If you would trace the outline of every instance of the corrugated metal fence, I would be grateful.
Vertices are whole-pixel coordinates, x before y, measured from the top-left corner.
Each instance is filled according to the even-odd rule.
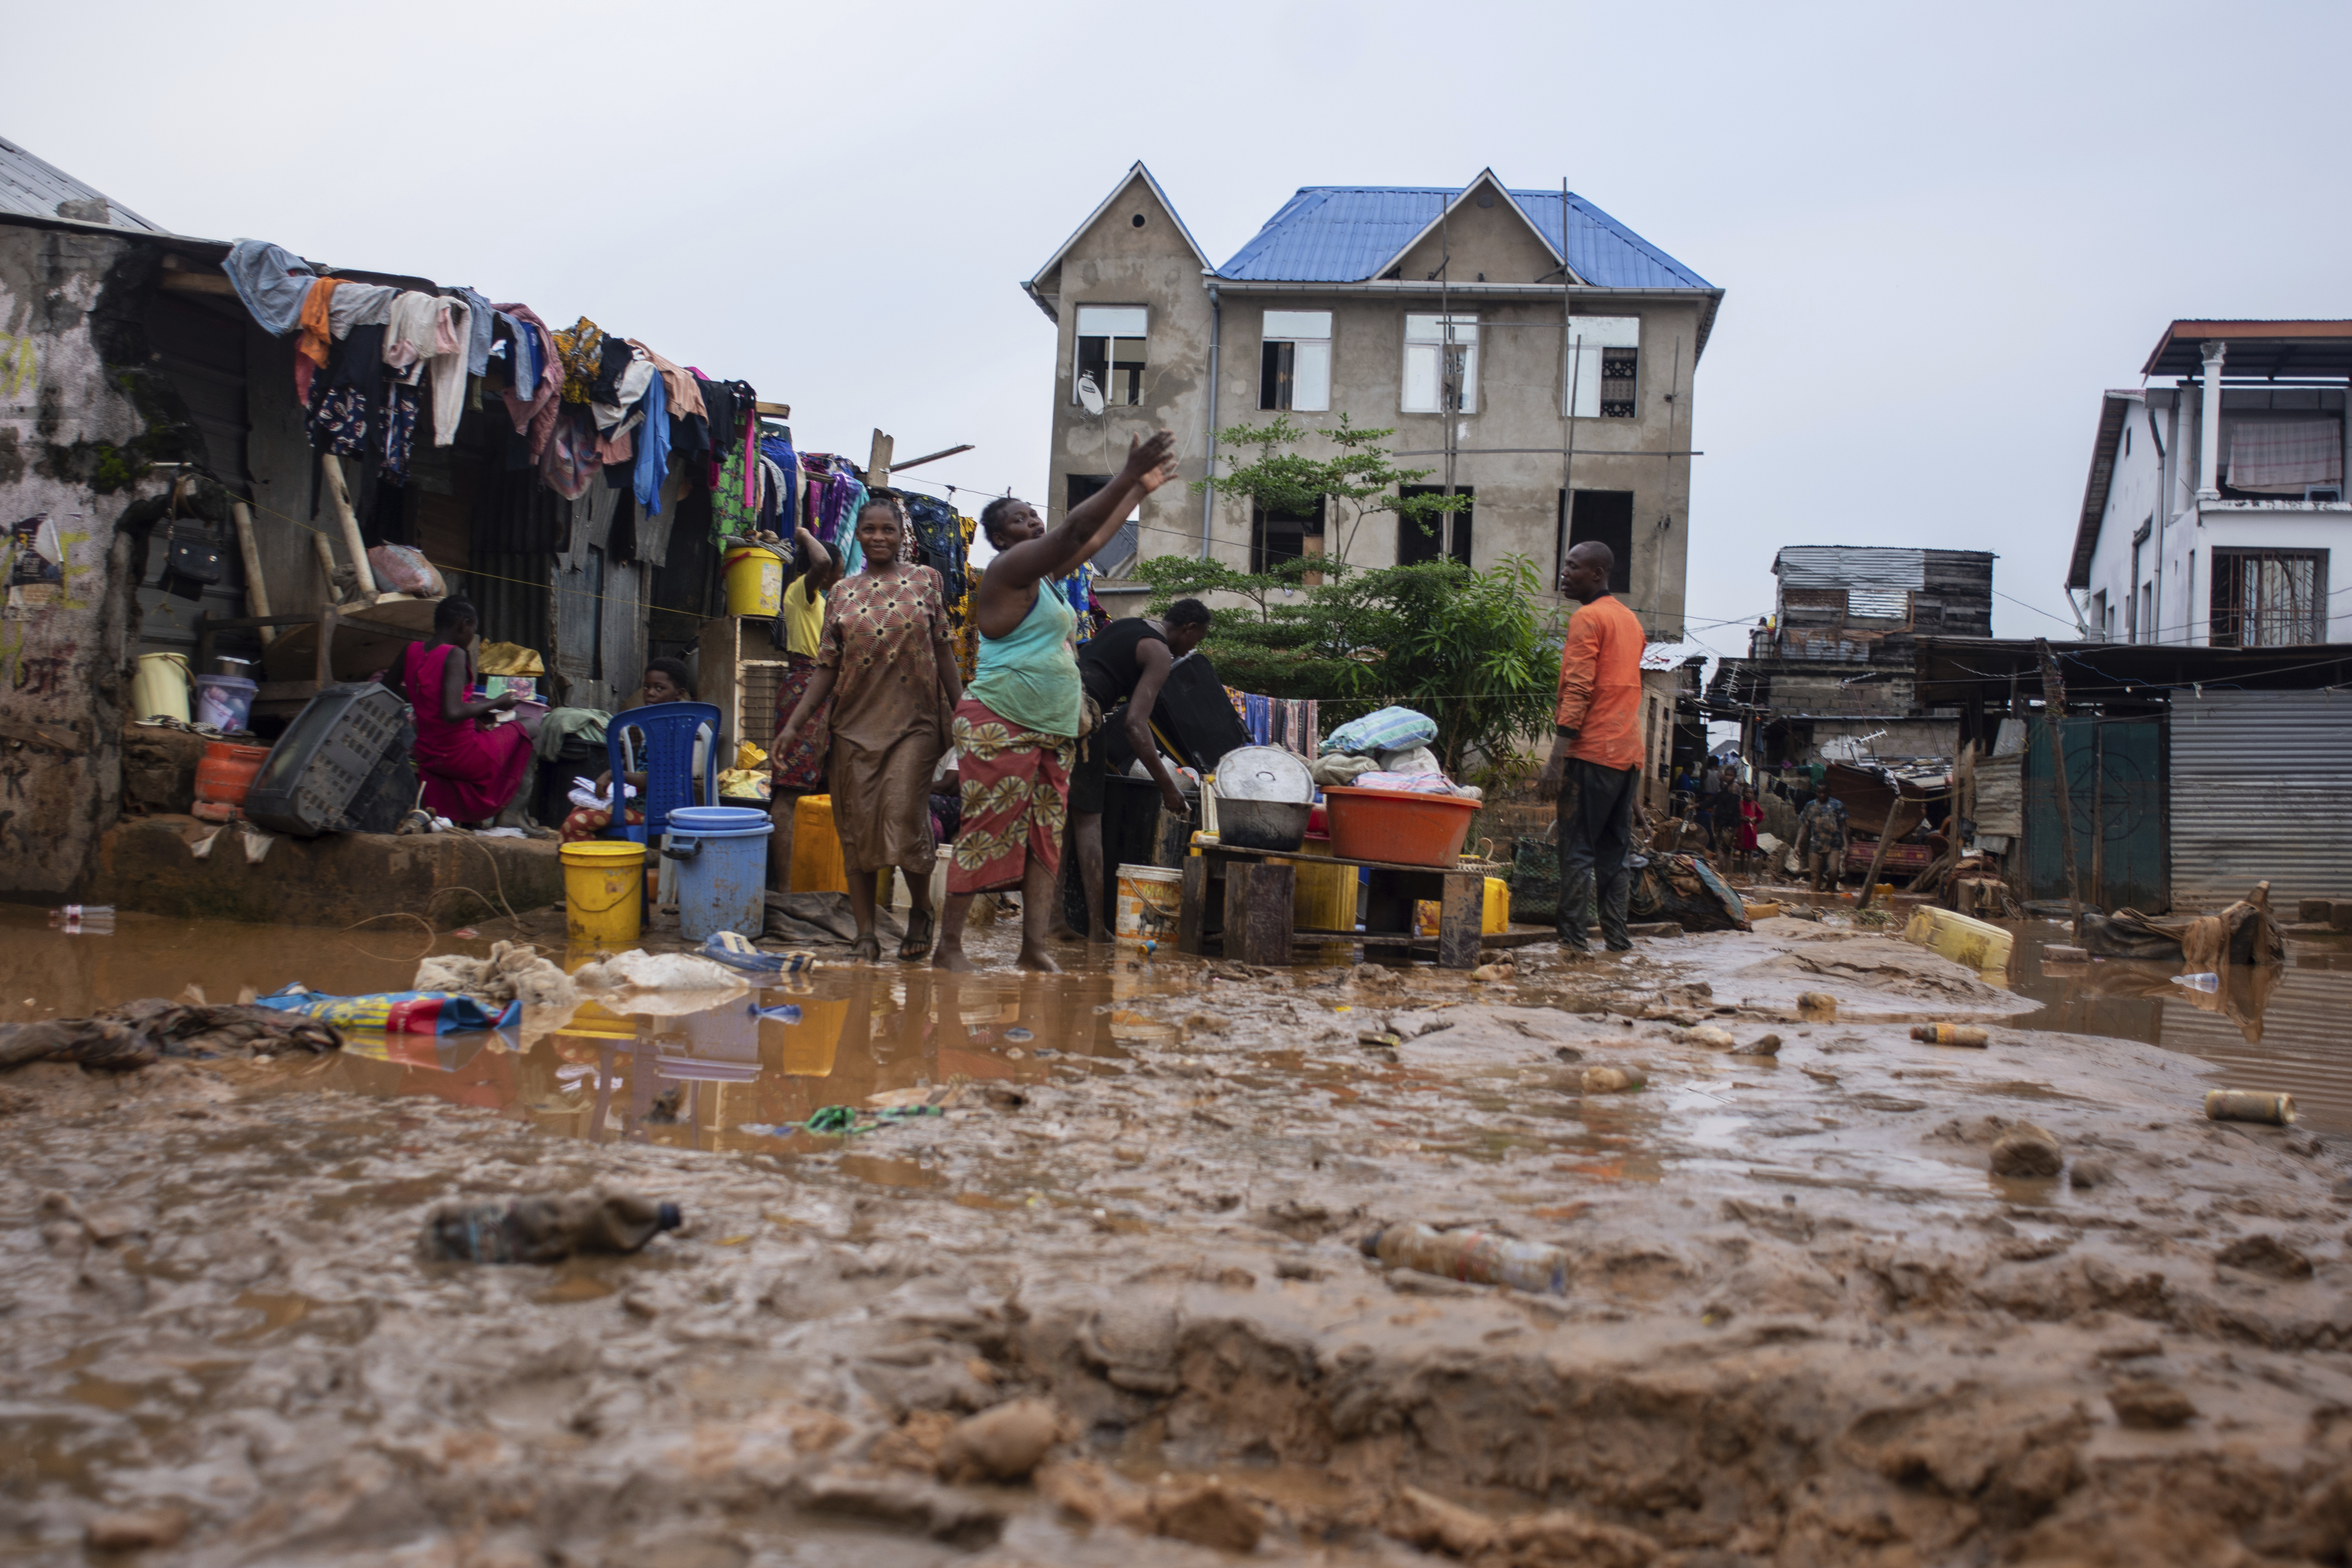
[[[2256,880],[2270,880],[2273,910],[2292,920],[2294,901],[2305,898],[2352,899],[2352,692],[2180,690],[2172,696],[2169,748],[2171,886],[2175,910],[2216,909],[2243,896]]]

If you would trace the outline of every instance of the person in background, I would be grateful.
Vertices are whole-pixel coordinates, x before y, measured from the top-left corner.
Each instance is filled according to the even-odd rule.
[[[929,805],[930,785],[947,743],[947,727],[962,693],[940,573],[908,558],[906,523],[894,499],[875,495],[858,510],[855,536],[863,556],[861,570],[837,582],[826,608],[813,677],[775,737],[773,755],[789,755],[822,710],[831,707],[826,766],[856,931],[851,956],[878,962],[881,951],[876,930],[877,873],[896,868],[907,876],[911,907],[898,957],[910,961],[929,955],[935,927],[930,888],[936,849]]]
[[[1584,918],[1598,888],[1600,920],[1605,943],[1611,951],[1626,951],[1633,945],[1627,927],[1633,804],[1638,790],[1643,739],[1639,721],[1642,688],[1640,660],[1645,635],[1638,618],[1610,594],[1614,552],[1598,541],[1586,541],[1570,549],[1560,571],[1560,589],[1580,605],[1570,622],[1560,668],[1555,744],[1536,785],[1538,799],[1558,798],[1560,885],[1557,933],[1564,950],[1589,952]]]
[[[1727,766],[1721,772],[1716,795],[1709,800],[1708,810],[1714,847],[1722,857],[1724,865],[1727,868],[1737,863],[1742,823],[1740,808],[1743,791],[1733,770]]]
[[[1104,715],[1104,726],[1081,742],[1081,756],[1072,772],[1066,854],[1075,853],[1089,913],[1088,941],[1102,944],[1113,941],[1104,919],[1102,819],[1108,771],[1108,727],[1116,711],[1126,738],[1158,784],[1163,809],[1181,819],[1189,810],[1181,788],[1151,734],[1150,722],[1160,691],[1176,659],[1192,652],[1208,633],[1213,615],[1200,600],[1177,600],[1158,622],[1138,616],[1116,621],[1082,647],[1077,663],[1084,689]],[[1051,936],[1076,940],[1056,900]]]
[[[511,691],[485,700],[468,696],[477,679],[472,653],[479,639],[478,615],[468,599],[448,596],[435,606],[431,638],[407,647],[402,655],[400,688],[412,705],[415,735],[413,755],[420,777],[424,806],[462,826],[525,826],[524,806],[533,778],[531,741],[519,723],[493,724],[489,716],[512,710],[518,699]]]
[[[1742,869],[1752,871],[1758,868],[1759,838],[1765,814],[1752,786],[1743,785],[1739,792],[1739,835],[1738,843],[1738,863]]]
[[[778,689],[773,721],[780,731],[817,673],[816,657],[827,605],[825,593],[840,576],[840,562],[803,526],[794,533],[798,571],[783,594],[779,622],[784,636],[784,672]],[[829,713],[820,705],[789,750],[771,749],[771,815],[773,829],[769,841],[769,885],[772,890],[787,891],[797,805],[802,796],[824,792]]]
[[[697,700],[691,673],[681,659],[659,656],[647,661],[637,707]],[[567,816],[559,834],[565,842],[576,842],[602,836],[612,821],[610,810],[581,805]],[[625,728],[625,721],[616,717],[611,726],[619,729],[624,760],[624,784],[633,789],[642,789],[646,776],[637,765],[635,737]],[[711,733],[708,725],[698,726],[691,761],[692,774],[698,789]],[[613,781],[609,768],[600,773],[594,784],[597,794],[611,798]],[[626,805],[624,795],[625,825],[639,825],[645,820],[641,809]]]
[[[957,710],[952,731],[961,782],[961,823],[950,865],[949,897],[933,962],[941,969],[970,970],[961,937],[973,896],[1019,885],[1024,927],[1018,963],[1032,970],[1057,971],[1045,947],[1067,809],[1068,774],[1081,727],[1082,683],[1067,641],[1076,617],[1049,579],[1066,574],[1108,544],[1136,503],[1172,478],[1174,437],[1164,429],[1131,445],[1125,465],[1105,488],[1071,509],[1061,524],[1049,530],[1030,505],[1007,497],[990,501],[980,520],[995,552],[974,593],[974,616],[981,636],[978,669]]]
[[[1842,875],[1847,839],[1848,813],[1842,802],[1832,797],[1830,782],[1825,775],[1815,785],[1814,798],[1806,805],[1800,815],[1795,846],[1801,861],[1810,868],[1812,889],[1818,893],[1835,884]]]
[[[1670,785],[1669,809],[1673,815],[1679,816],[1696,792],[1690,763],[1685,763],[1677,765]]]

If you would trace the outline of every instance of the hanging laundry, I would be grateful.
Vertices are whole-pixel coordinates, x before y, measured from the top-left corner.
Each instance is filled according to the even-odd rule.
[[[567,500],[575,500],[586,493],[599,468],[592,426],[587,424],[584,405],[566,405],[553,424],[541,458],[541,473],[548,487]]]
[[[665,383],[666,398],[671,417],[683,421],[697,416],[708,417],[699,392],[698,379],[688,372],[658,354],[640,340],[627,340],[630,347],[642,353],[660,374]]]
[[[388,323],[393,305],[401,290],[394,287],[340,280],[341,286],[333,293],[327,307],[333,337],[338,340],[347,339],[356,327],[381,326]]]
[[[542,456],[554,427],[566,373],[555,337],[538,315],[523,304],[512,303],[494,307],[529,329],[535,338],[538,377],[535,386],[528,391],[520,385],[502,395],[517,432],[529,431],[529,456],[535,462]]]
[[[590,401],[590,387],[597,374],[604,333],[583,315],[572,329],[553,333],[553,340],[562,357],[565,376],[561,392],[563,402],[585,404]]]
[[[312,268],[289,251],[268,242],[243,238],[236,242],[221,265],[239,299],[257,324],[274,336],[285,336],[300,325],[301,311],[316,276]]]
[[[379,472],[379,481],[396,487],[404,486],[408,474],[419,408],[416,394],[408,386],[395,384],[387,388],[384,401],[383,444]]]
[[[294,372],[297,401],[308,405],[312,375],[327,363],[331,335],[329,304],[335,291],[341,286],[343,279],[321,277],[311,287],[301,308]]]
[[[467,368],[468,374],[478,377],[487,374],[492,337],[494,309],[485,297],[469,288],[457,288],[450,292],[466,303],[469,313]]]
[[[650,374],[643,397],[644,427],[639,440],[634,472],[634,491],[636,502],[649,513],[657,515],[661,510],[660,492],[667,479],[670,439],[670,422],[667,409],[666,377]],[[650,361],[640,361],[651,371]]]

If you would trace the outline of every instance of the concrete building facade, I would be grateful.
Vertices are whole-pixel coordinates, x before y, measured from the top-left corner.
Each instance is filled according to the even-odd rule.
[[[2352,640],[2352,509],[2344,488],[2352,433],[2345,414],[2352,379],[2352,321],[2171,322],[2143,369],[2144,385],[2105,393],[2066,585],[2088,640],[2225,647],[2285,647]]]
[[[1302,188],[1232,260],[1215,266],[1140,163],[1024,286],[1058,331],[1048,515],[1057,517],[1116,469],[1133,434],[1164,426],[1178,434],[1181,477],[1193,481],[1256,456],[1217,449],[1217,431],[1288,417],[1312,433],[1338,425],[1391,429],[1399,467],[1429,469],[1422,484],[1469,494],[1470,508],[1434,533],[1400,525],[1393,514],[1265,518],[1244,500],[1164,486],[1139,515],[1138,556],[1192,553],[1250,571],[1286,556],[1325,554],[1370,567],[1449,552],[1484,568],[1509,552],[1528,556],[1549,585],[1566,546],[1592,536],[1618,552],[1618,592],[1655,637],[1679,637],[1683,626],[1694,376],[1723,293],[1579,197],[1560,192],[1510,191],[1487,171],[1461,189],[1327,187]],[[1098,414],[1080,378],[1102,395]],[[1310,435],[1307,452],[1333,449]]]

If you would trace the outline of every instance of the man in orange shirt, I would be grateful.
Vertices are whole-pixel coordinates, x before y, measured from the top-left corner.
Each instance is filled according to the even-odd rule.
[[[1558,798],[1560,894],[1557,921],[1559,944],[1571,951],[1589,951],[1585,922],[1598,879],[1600,922],[1608,949],[1626,952],[1632,945],[1627,925],[1632,816],[1643,758],[1640,658],[1646,637],[1636,616],[1610,595],[1614,553],[1605,545],[1590,540],[1572,548],[1563,563],[1559,587],[1580,605],[1570,621],[1562,655],[1555,744],[1537,784],[1538,798]]]

